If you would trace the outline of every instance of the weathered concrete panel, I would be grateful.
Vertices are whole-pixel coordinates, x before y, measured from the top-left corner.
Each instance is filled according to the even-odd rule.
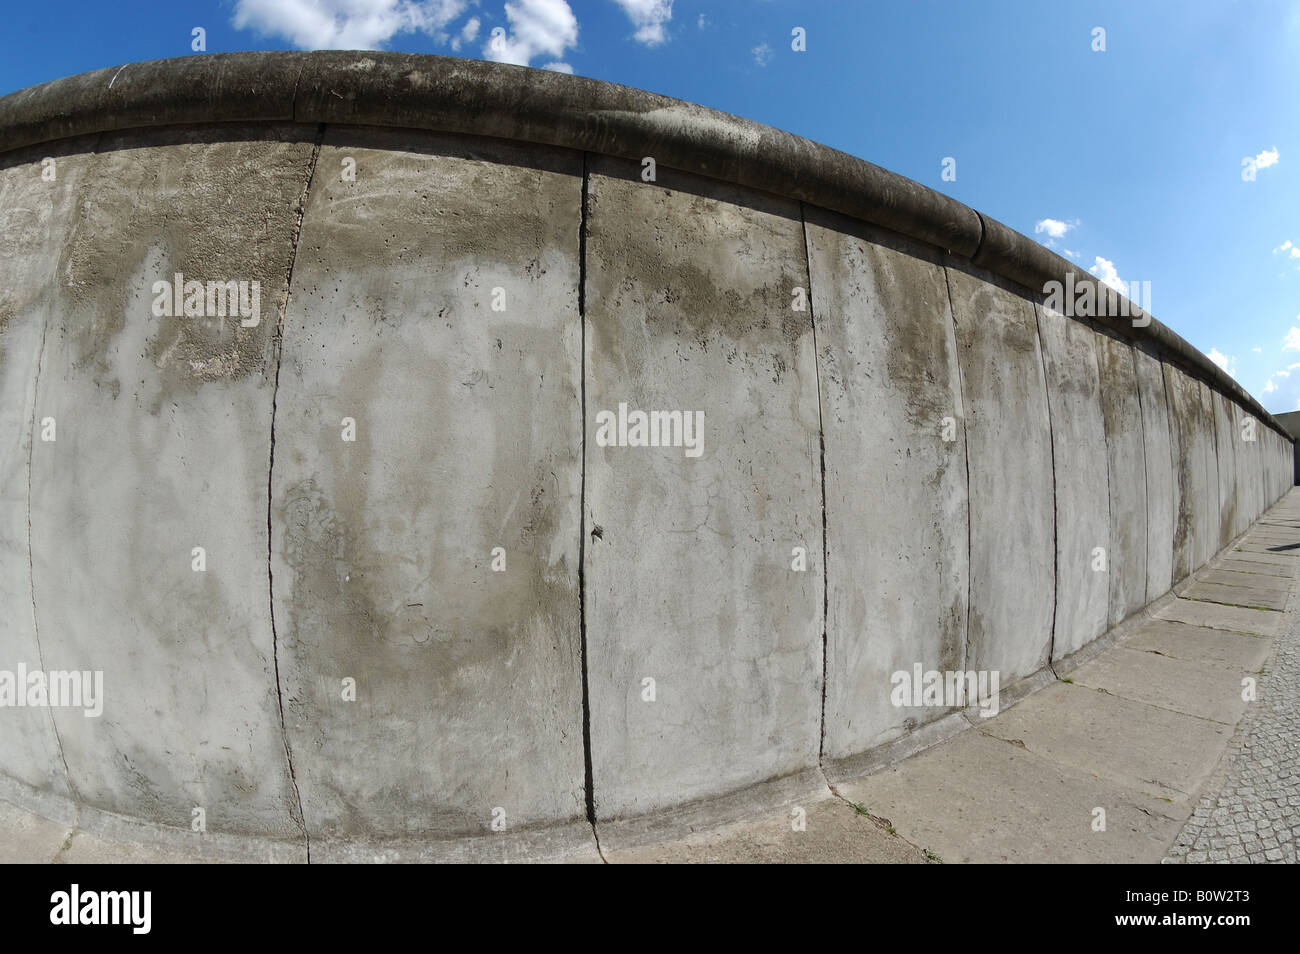
[[[1166,393],[1164,368],[1159,359],[1135,347],[1138,396],[1141,404],[1146,484],[1146,602],[1153,601],[1169,591],[1172,583],[1174,541],[1181,496],[1171,444],[1175,439]]]
[[[1049,660],[1055,591],[1052,447],[1045,379],[1034,304],[987,272],[950,263],[947,270],[954,313],[966,424],[969,471],[971,588],[966,669],[1000,671],[1004,686],[1043,667]]]
[[[794,309],[793,288],[807,286],[807,266],[798,204],[662,170],[658,185],[641,182],[639,164],[602,158],[590,164],[587,257],[587,493],[586,602],[593,772],[597,818],[624,817],[812,768],[817,764],[822,690],[823,593],[818,391],[810,313]],[[702,412],[703,442],[697,457],[675,447],[600,446],[596,414],[617,412],[622,402],[631,410]],[[795,547],[806,550],[808,571],[792,570]],[[655,702],[645,701],[645,679],[655,679]]]
[[[966,632],[968,540],[964,420],[952,319],[944,271],[936,255],[881,231],[811,208],[807,213],[813,308],[817,329],[825,443],[828,604],[824,755],[833,759],[858,754],[951,710],[937,707],[891,705],[891,675],[920,663],[925,671],[961,670]]]
[[[1236,432],[1239,442],[1237,459],[1238,471],[1238,485],[1242,490],[1245,503],[1246,525],[1258,518],[1263,511],[1264,497],[1260,472],[1262,457],[1260,433],[1267,428],[1253,414],[1238,405],[1236,409]]]
[[[1211,390],[1210,395],[1213,410],[1217,455],[1217,472],[1219,531],[1215,551],[1229,544],[1239,533],[1237,529],[1239,518],[1236,479],[1236,443],[1232,420],[1231,400],[1220,394]]]
[[[1196,564],[1197,568],[1206,564],[1218,550],[1220,522],[1219,467],[1213,393],[1205,381],[1198,381],[1199,400],[1197,434],[1205,443],[1204,463],[1206,470],[1205,482],[1206,492],[1204,507],[1201,513],[1202,533],[1198,536],[1201,546]]]
[[[1209,494],[1207,477],[1210,457],[1208,450],[1209,434],[1202,430],[1200,384],[1170,364],[1164,364],[1164,370],[1171,422],[1171,445],[1175,478],[1178,488],[1178,505],[1173,542],[1173,562],[1172,581],[1177,584],[1200,565],[1200,555],[1206,550],[1201,538],[1208,532]]]
[[[580,455],[579,233],[582,159],[573,153],[451,137],[422,137],[417,149],[402,132],[346,132],[326,135],[307,202],[285,329],[275,424],[272,564],[287,728],[306,821],[313,838],[367,842],[413,834],[421,839],[490,832],[497,809],[507,829],[584,817],[579,595]],[[356,679],[356,703],[343,701],[343,679]],[[346,157],[356,161],[355,182],[340,176]]]
[[[1109,611],[1110,531],[1107,442],[1101,406],[1096,333],[1086,324],[1039,305],[1036,310],[1045,365],[1052,434],[1056,539],[1056,597],[1053,630],[1053,660],[1071,654],[1106,631]]]
[[[205,808],[207,831],[289,836],[297,832],[294,797],[278,718],[267,572],[267,472],[273,387],[272,341],[291,257],[296,201],[306,181],[311,146],[292,129],[153,132],[145,146],[126,133],[104,138],[75,210],[58,226],[66,232],[37,393],[38,414],[57,419],[57,441],[33,444],[31,520],[37,618],[47,668],[103,671],[104,712],[98,719],[64,708],[55,713],[73,786],[88,805],[188,830],[195,806]],[[173,282],[178,272],[188,281],[258,282],[258,322],[245,327],[239,317],[157,317],[155,281]],[[205,570],[197,570],[195,547],[202,547]]]
[[[1148,534],[1146,457],[1143,414],[1134,348],[1130,344],[1099,332],[1096,339],[1100,386],[1099,393],[1104,426],[1108,466],[1109,512],[1109,625],[1116,625],[1146,605],[1148,567],[1147,552]],[[1162,447],[1160,454],[1167,463],[1167,451]]]
[[[82,192],[85,170],[94,165],[93,138],[76,143],[8,155],[0,165],[0,231],[6,239],[0,245],[0,609],[0,668],[14,673],[21,664],[31,672],[44,668],[33,608],[28,539],[29,457],[33,440],[40,441],[41,427],[35,396],[43,340],[50,317],[66,233]],[[42,792],[69,795],[50,708],[0,707],[0,772]]]

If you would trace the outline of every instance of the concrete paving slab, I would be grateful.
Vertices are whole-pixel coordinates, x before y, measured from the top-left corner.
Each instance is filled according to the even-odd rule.
[[[64,864],[183,864],[224,863],[218,860],[137,843],[106,839],[83,831],[75,831],[69,838],[55,861]]]
[[[1177,599],[1155,612],[1157,618],[1177,621],[1211,628],[1228,630],[1262,636],[1271,636],[1277,633],[1285,616],[1271,611],[1246,608],[1190,599]]]
[[[836,786],[841,795],[861,805],[873,815],[888,819],[905,840],[932,850],[946,863],[1151,862],[1159,859],[1187,816],[1187,808],[1054,762],[1016,745],[973,730],[875,775]],[[1105,809],[1105,831],[1093,831],[1096,808]]]
[[[1145,625],[1123,644],[1125,648],[1148,652],[1157,652],[1173,658],[1194,661],[1210,666],[1218,666],[1246,673],[1258,672],[1270,655],[1272,643],[1268,638],[1162,620],[1154,620]]]
[[[1077,685],[1061,684],[1038,693],[979,728],[986,733],[1024,745],[1029,751],[1069,767],[1110,780],[1122,786],[1183,803],[1212,772],[1232,732],[1229,726]]]
[[[58,856],[73,831],[70,827],[41,817],[8,802],[0,801],[0,864],[18,864],[41,863],[52,861]]]
[[[1295,576],[1294,568],[1283,564],[1252,559],[1245,559],[1234,555],[1225,557],[1215,562],[1214,567],[1218,569],[1232,570],[1238,572],[1265,575],[1291,581]]]
[[[1280,543],[1263,543],[1246,540],[1240,543],[1234,548],[1234,552],[1243,552],[1260,554],[1272,557],[1279,560],[1295,560],[1300,557],[1300,544]],[[1288,549],[1294,545],[1295,549]]]
[[[1273,591],[1276,592],[1289,593],[1292,581],[1289,576],[1271,575],[1227,569],[1208,569],[1199,574],[1199,581]]]
[[[1159,653],[1126,646],[1116,648],[1079,668],[1070,674],[1075,683],[1138,702],[1230,725],[1239,720],[1246,705],[1240,696],[1240,674],[1222,667],[1166,656]]]
[[[1288,593],[1269,589],[1225,584],[1207,581],[1198,581],[1183,589],[1180,595],[1186,598],[1214,602],[1231,606],[1247,607],[1279,612],[1286,608]]]
[[[665,844],[604,851],[608,863],[926,863],[927,859],[920,848],[889,832],[885,821],[866,817],[840,798],[827,797],[813,803],[793,804],[764,816]],[[796,828],[802,820],[803,830]]]

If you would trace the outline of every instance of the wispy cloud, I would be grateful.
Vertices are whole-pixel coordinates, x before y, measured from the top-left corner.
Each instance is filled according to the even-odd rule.
[[[1127,295],[1128,291],[1127,283],[1121,279],[1113,262],[1100,256],[1096,256],[1094,265],[1089,268],[1089,272],[1095,276],[1105,284],[1119,293]]]
[[[1216,348],[1212,348],[1207,354],[1207,357],[1231,376],[1236,377],[1236,357],[1225,355]]]
[[[613,0],[620,6],[636,28],[634,39],[648,46],[659,46],[667,40],[665,24],[672,19],[673,0]]]
[[[545,68],[565,72],[572,72],[572,68],[562,60],[566,52],[578,43],[578,22],[566,0],[507,0],[505,11],[510,28],[495,27],[481,51],[488,60],[519,65],[530,65],[533,59],[544,56],[553,58]]]
[[[773,57],[774,51],[765,41],[759,45],[754,47],[750,51],[755,63],[760,67],[764,67],[770,63]]]
[[[281,37],[299,49],[379,49],[396,35],[404,33],[423,33],[444,44],[450,39],[444,29],[466,10],[468,0],[287,0],[238,0],[232,22],[236,29],[250,29],[261,35]]]
[[[1073,223],[1057,220],[1050,218],[1045,218],[1035,223],[1035,234],[1040,234],[1045,233],[1051,238],[1056,239],[1063,238],[1068,231],[1075,226]]]

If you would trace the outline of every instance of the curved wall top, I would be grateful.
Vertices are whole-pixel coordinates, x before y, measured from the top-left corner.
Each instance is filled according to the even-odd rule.
[[[143,127],[242,122],[336,123],[460,133],[564,147],[631,159],[653,156],[658,164],[796,199],[875,224],[966,258],[974,264],[1033,290],[1071,276],[1076,287],[1100,285],[1091,274],[1009,227],[923,185],[842,152],[777,129],[691,103],[598,80],[495,63],[417,54],[342,51],[338,52],[257,52],[202,55],[110,67],[45,83],[0,98],[0,153],[76,136]],[[1287,440],[1290,433],[1233,379],[1186,340],[1153,318],[1143,325],[1102,316],[1095,320],[1128,340],[1144,342],[1160,356],[1243,404]],[[1128,313],[1150,318],[1133,306]]]

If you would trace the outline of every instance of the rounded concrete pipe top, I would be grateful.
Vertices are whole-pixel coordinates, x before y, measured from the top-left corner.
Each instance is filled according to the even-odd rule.
[[[0,154],[62,139],[124,129],[240,122],[281,122],[396,127],[483,136],[556,146],[637,160],[653,156],[656,164],[799,200],[886,228],[949,252],[1038,293],[1048,281],[1072,279],[1075,286],[1099,284],[1094,276],[1033,240],[937,191],[850,155],[781,130],[684,101],[590,78],[483,61],[396,52],[319,51],[315,52],[266,51],[201,55],[121,65],[56,80],[0,97]],[[1154,317],[1145,326],[1103,317],[1094,320],[1119,336],[1135,342],[1237,400],[1289,441],[1289,432],[1226,372]]]

